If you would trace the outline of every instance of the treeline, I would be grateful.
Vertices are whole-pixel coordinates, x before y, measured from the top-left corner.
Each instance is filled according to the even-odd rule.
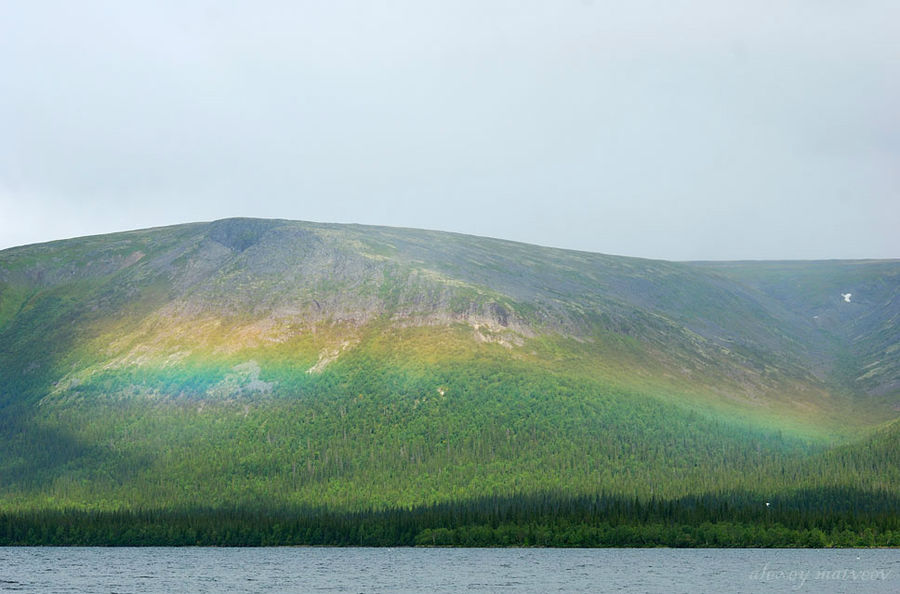
[[[0,545],[159,546],[248,546],[305,545],[362,546],[509,546],[598,547],[845,547],[900,546],[899,499],[887,493],[858,492],[848,488],[820,491],[806,491],[765,502],[747,493],[731,493],[667,500],[642,500],[604,495],[573,497],[551,494],[496,498],[492,497],[406,509],[348,512],[309,508],[287,509],[253,509],[247,506],[224,509],[109,511],[73,511],[55,510],[0,513]]]
[[[615,546],[865,546],[894,544],[900,492],[900,423],[837,449],[769,427],[694,409],[585,378],[558,375],[520,363],[492,360],[396,365],[352,352],[318,375],[284,373],[272,393],[223,399],[189,397],[183,381],[170,395],[122,394],[116,374],[77,386],[65,401],[46,400],[40,407],[18,404],[0,410],[0,544],[416,545]],[[522,497],[515,493],[553,494]]]
[[[86,508],[223,506],[256,497],[271,505],[326,505],[354,510],[412,506],[438,501],[472,499],[483,495],[565,490],[569,495],[598,491],[670,499],[690,493],[756,488],[772,494],[801,485],[848,484],[870,485],[872,476],[890,478],[879,469],[860,473],[852,460],[821,464],[812,471],[796,463],[822,451],[825,446],[732,419],[722,419],[592,381],[557,376],[525,366],[449,363],[427,369],[386,368],[357,354],[359,361],[335,362],[332,369],[314,378],[303,373],[293,394],[283,385],[266,397],[228,400],[135,397],[120,400],[80,387],[84,401],[47,404],[0,417],[1,463],[0,508],[72,507]]]

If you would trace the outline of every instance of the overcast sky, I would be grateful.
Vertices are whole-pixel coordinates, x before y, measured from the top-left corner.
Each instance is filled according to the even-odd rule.
[[[431,228],[607,253],[669,259],[900,258],[900,3],[894,0],[509,1],[300,2],[82,1],[0,0],[0,248],[81,235],[234,216],[249,216]]]

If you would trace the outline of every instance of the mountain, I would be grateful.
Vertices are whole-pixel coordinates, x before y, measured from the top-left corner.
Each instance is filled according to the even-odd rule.
[[[679,263],[585,253],[435,231],[256,219],[229,219],[23,246],[0,251],[0,510],[188,509],[194,506],[324,506],[342,510],[386,509],[552,492],[574,497],[593,494],[673,499],[712,493],[794,494],[799,489],[849,488],[896,494],[896,430],[884,429],[900,416],[900,261],[756,262]],[[860,447],[868,456],[839,454]]]

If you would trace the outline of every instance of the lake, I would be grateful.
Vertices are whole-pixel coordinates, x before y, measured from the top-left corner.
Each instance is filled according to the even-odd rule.
[[[402,548],[321,548],[297,547],[242,549],[212,548],[0,548],[0,592],[81,593],[126,593],[373,592],[686,592],[900,592],[900,550],[721,549],[424,549]]]

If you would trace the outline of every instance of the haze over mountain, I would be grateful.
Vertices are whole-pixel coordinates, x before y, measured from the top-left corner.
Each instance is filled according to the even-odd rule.
[[[258,503],[326,505],[347,509],[417,505],[482,496],[560,490],[573,495],[596,492],[672,497],[735,490],[793,493],[799,489],[848,487],[896,493],[898,465],[881,463],[895,448],[900,410],[900,261],[676,263],[545,248],[494,239],[422,230],[253,219],[229,219],[23,246],[0,252],[0,506],[11,509],[75,507],[93,509]]]

